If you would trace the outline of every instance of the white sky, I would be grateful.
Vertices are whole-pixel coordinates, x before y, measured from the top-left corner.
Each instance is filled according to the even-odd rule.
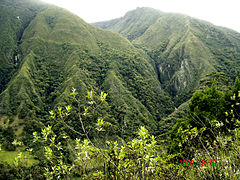
[[[89,23],[107,20],[122,17],[127,11],[135,9],[137,7],[151,7],[160,10],[164,12],[172,12],[181,13],[204,20],[206,20],[216,25],[223,26],[233,29],[240,32],[240,0],[43,0],[43,1],[54,4],[67,9],[76,14]]]

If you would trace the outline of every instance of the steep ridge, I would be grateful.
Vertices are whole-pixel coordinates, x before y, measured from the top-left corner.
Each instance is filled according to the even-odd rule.
[[[33,0],[23,0],[19,1],[15,0],[2,0],[0,3],[0,27],[1,31],[0,36],[0,65],[1,63],[0,70],[0,93],[5,89],[7,84],[11,77],[19,66],[19,64],[22,59],[21,53],[21,49],[19,49],[19,45],[21,42],[21,38],[25,28],[26,28],[37,13],[45,8],[43,3]]]
[[[47,8],[37,14],[23,33],[21,47],[23,59],[18,71],[8,84],[6,89],[0,94],[0,113],[9,117],[16,116],[21,119],[29,120],[34,119],[42,119],[48,112],[59,104],[63,104],[71,90],[73,86],[78,90],[83,101],[88,88],[101,89],[109,93],[108,100],[109,104],[112,108],[109,112],[113,118],[113,122],[120,126],[124,124],[126,129],[134,129],[141,124],[145,124],[153,131],[157,129],[157,120],[166,115],[172,112],[173,108],[172,102],[168,95],[161,87],[154,69],[145,54],[137,49],[126,39],[114,33],[100,29],[86,23],[78,17],[63,9],[52,6],[47,6]],[[119,109],[124,112],[125,116],[119,119]]]
[[[103,28],[117,32],[126,37],[135,37],[134,39],[130,38],[135,47],[143,49],[155,62],[155,69],[162,87],[172,96],[176,106],[177,106],[189,99],[192,93],[199,85],[199,80],[212,71],[220,71],[225,73],[232,79],[239,75],[239,68],[240,52],[239,48],[240,42],[240,34],[229,29],[215,26],[210,23],[189,17],[185,15],[169,13],[164,13],[146,8],[139,8],[135,10],[128,12],[124,17],[107,22],[93,24]],[[135,24],[136,15],[141,12],[141,19]],[[131,29],[138,28],[138,31],[144,32],[140,35]],[[149,18],[149,24],[147,20],[142,21],[143,17]],[[154,15],[154,21],[153,17],[149,17],[149,13]],[[131,20],[135,22],[130,24],[126,22],[131,22]],[[142,24],[142,26],[138,26],[138,24]]]

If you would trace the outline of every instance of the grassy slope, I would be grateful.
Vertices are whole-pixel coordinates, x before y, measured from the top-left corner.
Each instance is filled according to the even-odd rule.
[[[6,163],[13,165],[14,163],[15,158],[18,157],[19,153],[18,151],[0,151],[0,160],[4,162],[8,162]],[[25,167],[29,167],[32,166],[32,165],[37,163],[37,160],[33,159],[32,155],[29,154],[29,152],[24,152],[22,155],[22,162],[21,162]]]
[[[23,34],[21,47],[23,56],[23,61],[16,75],[12,79],[5,90],[0,96],[0,112],[3,114],[9,114],[20,115],[21,118],[31,117],[39,113],[43,109],[47,112],[59,103],[63,102],[69,93],[72,87],[77,88],[83,97],[86,93],[87,89],[92,86],[103,89],[109,93],[109,103],[116,108],[124,106],[126,110],[126,116],[123,121],[128,121],[127,128],[133,128],[141,124],[146,124],[153,129],[156,129],[156,120],[161,116],[172,111],[172,106],[171,101],[167,94],[163,91],[153,68],[142,52],[137,50],[128,40],[114,33],[100,29],[86,23],[81,19],[65,10],[50,5],[48,8],[38,14],[31,22]],[[119,124],[123,124],[122,119],[119,119]]]

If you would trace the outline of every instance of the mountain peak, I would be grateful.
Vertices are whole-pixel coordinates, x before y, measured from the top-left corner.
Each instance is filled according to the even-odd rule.
[[[160,17],[164,14],[160,11],[152,8],[146,7],[139,7],[134,10],[128,12],[121,18],[115,19],[108,21],[95,23],[92,25],[94,25],[101,28],[108,29],[121,34],[126,37],[131,41],[136,38],[142,35],[149,26],[155,23],[158,19]]]
[[[126,14],[131,13],[141,12],[142,13],[150,13],[148,12],[155,13],[164,13],[162,11],[149,7],[138,7],[135,9],[127,12]]]

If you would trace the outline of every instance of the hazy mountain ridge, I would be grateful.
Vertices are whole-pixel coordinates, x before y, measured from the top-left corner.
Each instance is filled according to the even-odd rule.
[[[220,71],[224,72],[232,79],[239,75],[239,60],[240,54],[239,47],[240,43],[239,38],[240,34],[232,30],[226,28],[214,26],[213,24],[184,15],[171,13],[163,13],[159,11],[148,8],[136,8],[138,9],[128,12],[124,17],[104,23],[96,23],[97,26],[117,32],[131,40],[135,47],[142,49],[154,60],[156,71],[163,88],[171,94],[178,106],[189,98],[194,90],[198,85],[200,79],[204,77],[208,73],[214,71]],[[143,17],[148,17],[150,21],[142,21]],[[141,18],[137,19],[136,14],[141,13]],[[131,20],[135,20],[134,23],[130,24]],[[138,32],[132,30],[138,28]],[[148,14],[155,14],[152,17]],[[139,34],[140,31],[144,32]]]
[[[150,26],[156,22],[163,14],[162,12],[151,8],[137,8],[137,10],[134,10],[127,12],[125,16],[121,18],[115,19],[108,21],[96,23],[93,24],[97,26],[104,29],[108,29],[121,34],[129,39],[130,41],[135,39],[141,36],[148,28]]]

